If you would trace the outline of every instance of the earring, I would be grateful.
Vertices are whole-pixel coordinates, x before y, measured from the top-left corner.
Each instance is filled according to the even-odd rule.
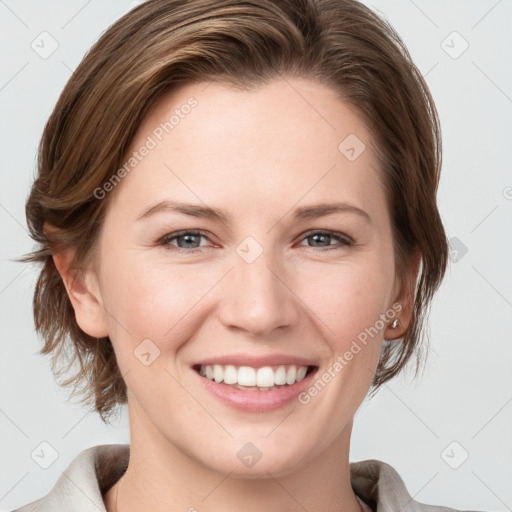
[[[391,324],[390,323],[390,328],[395,329],[401,326],[401,324],[398,318],[395,318]]]

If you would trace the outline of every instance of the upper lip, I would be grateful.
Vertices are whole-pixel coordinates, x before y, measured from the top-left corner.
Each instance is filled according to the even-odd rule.
[[[274,354],[263,356],[257,356],[246,354],[233,354],[229,355],[211,357],[195,363],[195,365],[203,365],[203,366],[216,364],[221,365],[246,366],[257,368],[268,366],[290,365],[305,366],[316,366],[315,362],[310,359],[284,354]]]

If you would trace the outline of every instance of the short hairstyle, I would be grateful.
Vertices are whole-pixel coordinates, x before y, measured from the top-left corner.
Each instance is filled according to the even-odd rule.
[[[77,359],[80,366],[60,386],[81,385],[81,402],[90,403],[105,423],[116,406],[127,403],[126,388],[109,338],[92,338],[79,328],[64,284],[51,255],[67,247],[76,249],[72,267],[79,275],[94,256],[98,238],[110,197],[99,200],[94,192],[111,178],[124,163],[129,145],[146,115],[164,95],[185,84],[212,81],[248,90],[282,77],[303,77],[327,85],[356,110],[368,126],[377,147],[392,226],[396,274],[403,286],[415,254],[422,256],[417,281],[407,286],[414,301],[411,321],[400,340],[383,344],[380,360],[372,382],[372,392],[400,372],[412,355],[416,355],[416,373],[426,341],[426,312],[447,268],[448,244],[436,202],[441,162],[440,126],[434,102],[422,76],[401,39],[389,23],[356,0],[148,0],[122,17],[106,30],[81,61],[64,88],[44,128],[38,151],[37,173],[25,206],[30,235],[40,246],[20,259],[42,264],[32,301],[36,329],[45,341],[40,353],[52,355],[52,369],[57,377],[69,372]]]

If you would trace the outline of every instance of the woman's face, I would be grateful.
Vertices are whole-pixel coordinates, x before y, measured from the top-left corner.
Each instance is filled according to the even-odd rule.
[[[382,341],[397,310],[398,288],[395,276],[391,227],[379,166],[369,133],[359,115],[324,85],[303,79],[279,79],[248,93],[214,83],[189,85],[164,98],[142,123],[129,152],[138,151],[113,191],[100,239],[91,289],[101,308],[106,332],[111,338],[128,391],[131,430],[161,449],[174,448],[209,468],[242,476],[284,475],[325,454],[328,449],[348,445],[353,415],[366,395],[378,363]],[[276,390],[239,389],[234,382],[270,387],[277,384]],[[303,380],[303,366],[312,368]]]

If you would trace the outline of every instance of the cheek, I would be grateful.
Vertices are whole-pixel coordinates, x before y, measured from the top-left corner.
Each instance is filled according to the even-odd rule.
[[[305,271],[297,282],[297,294],[322,325],[326,336],[336,344],[340,350],[349,342],[366,329],[375,325],[380,315],[388,309],[394,280],[393,262],[392,258],[376,257],[370,255],[344,262],[338,265],[317,265],[313,271]],[[379,321],[378,327],[383,328]]]
[[[173,265],[164,265],[147,255],[140,254],[135,257],[110,258],[103,267],[103,282],[106,300],[106,306],[109,310],[111,335],[114,340],[131,339],[130,344],[135,346],[145,339],[150,339],[162,350],[172,348],[172,343],[179,343],[190,326],[190,322],[194,315],[194,308],[215,284],[218,279],[208,271],[199,272],[191,265],[178,268]]]

